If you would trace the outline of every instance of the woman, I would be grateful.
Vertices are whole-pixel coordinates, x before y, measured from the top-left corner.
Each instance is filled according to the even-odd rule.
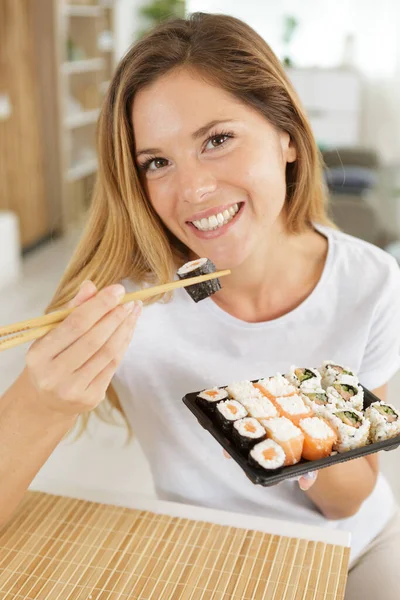
[[[400,279],[396,262],[381,250],[334,230],[326,216],[320,159],[306,118],[280,64],[265,42],[247,25],[229,16],[196,14],[189,19],[162,24],[128,52],[117,69],[100,117],[98,144],[101,165],[87,229],[49,309],[53,310],[71,301],[76,310],[66,321],[29,349],[26,369],[2,400],[1,443],[6,444],[9,459],[0,474],[7,483],[0,499],[1,514],[10,515],[32,478],[77,417],[100,405],[112,378],[112,398],[136,433],[151,465],[157,493],[162,498],[351,530],[353,536],[352,561],[346,598],[377,598],[380,582],[376,569],[384,580],[387,599],[395,599],[395,557],[400,539],[398,518],[390,488],[379,473],[375,454],[322,470],[314,483],[286,481],[270,489],[252,485],[234,461],[226,461],[213,439],[201,429],[181,401],[184,393],[240,379],[253,379],[287,370],[291,364],[317,365],[327,358],[349,365],[360,374],[361,382],[385,399],[387,382],[399,367]],[[140,306],[118,307],[121,294],[149,282],[167,282],[180,265],[197,256],[207,256],[220,268],[232,269],[218,294],[196,305],[182,289],[168,302],[156,302],[146,307],[139,319]],[[12,468],[24,457],[24,472]]]

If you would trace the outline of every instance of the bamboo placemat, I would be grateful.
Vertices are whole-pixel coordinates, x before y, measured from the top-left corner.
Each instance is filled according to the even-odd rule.
[[[349,559],[349,548],[209,523],[46,494],[32,491],[27,493],[12,519],[0,535],[0,599],[53,600],[278,600],[343,600]]]

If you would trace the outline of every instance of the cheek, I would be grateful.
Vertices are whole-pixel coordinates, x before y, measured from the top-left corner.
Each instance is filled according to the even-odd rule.
[[[170,230],[174,231],[174,221],[176,224],[176,219],[177,215],[175,202],[171,187],[168,182],[160,179],[156,181],[148,181],[145,189],[150,203],[156,213],[163,222]]]

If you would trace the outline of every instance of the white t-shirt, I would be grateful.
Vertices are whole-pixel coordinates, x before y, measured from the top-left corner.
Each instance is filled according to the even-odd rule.
[[[291,365],[318,366],[325,360],[333,360],[350,367],[358,373],[362,384],[371,389],[384,385],[400,367],[400,271],[394,259],[382,250],[365,242],[329,228],[318,226],[318,230],[328,238],[329,246],[325,267],[319,282],[309,297],[293,311],[275,320],[259,323],[247,323],[225,312],[210,298],[196,304],[183,289],[177,290],[171,302],[155,304],[145,307],[127,352],[115,375],[113,383],[127,417],[149,461],[157,494],[163,499],[347,530],[352,532],[352,560],[379,533],[393,514],[394,500],[386,480],[380,475],[374,490],[356,516],[340,521],[328,521],[300,489],[296,481],[285,481],[273,487],[262,487],[251,483],[236,462],[225,458],[221,447],[207,431],[203,429],[181,399],[187,393],[244,379],[250,380],[286,372]],[[125,281],[128,290],[135,287]]]

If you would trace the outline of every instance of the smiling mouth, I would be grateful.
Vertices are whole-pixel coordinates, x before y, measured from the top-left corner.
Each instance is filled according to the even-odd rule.
[[[194,221],[189,221],[197,230],[202,231],[211,231],[216,230],[222,227],[231,221],[236,215],[239,211],[242,203],[237,203],[222,211],[224,212],[217,213],[209,217]]]

